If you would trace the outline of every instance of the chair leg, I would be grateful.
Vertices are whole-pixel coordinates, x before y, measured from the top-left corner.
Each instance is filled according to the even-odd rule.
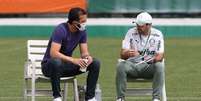
[[[63,101],[67,101],[67,97],[68,87],[68,83],[64,83],[64,90],[63,97]]]
[[[77,84],[77,79],[75,77],[73,80],[74,92],[74,99],[75,101],[79,101],[78,89]]]
[[[165,85],[165,81],[162,89],[162,101],[167,101],[166,90]]]
[[[32,101],[35,101],[35,80],[36,79],[32,78],[32,92],[31,97]]]
[[[23,101],[27,101],[27,86],[28,88],[27,84],[28,86],[28,82],[25,78],[24,81],[24,83],[23,92],[24,90],[23,95]]]

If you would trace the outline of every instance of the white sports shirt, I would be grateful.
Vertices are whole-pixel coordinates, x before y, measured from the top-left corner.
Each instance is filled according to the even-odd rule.
[[[136,27],[129,29],[123,41],[122,42],[122,49],[132,49],[136,50],[142,55],[147,55],[149,57],[155,55],[157,53],[164,53],[164,43],[163,34],[158,30],[154,28],[151,28],[151,30],[150,35],[144,36],[139,34]]]

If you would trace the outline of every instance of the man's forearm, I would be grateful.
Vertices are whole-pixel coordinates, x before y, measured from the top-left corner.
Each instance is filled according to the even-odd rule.
[[[139,52],[135,50],[128,50],[122,49],[121,52],[121,58],[125,60],[131,57],[134,57],[139,55]]]
[[[85,54],[81,54],[81,58],[86,58],[91,55],[88,53],[83,53]]]
[[[51,57],[54,58],[58,58],[64,60],[62,61],[73,62],[73,58],[69,56],[67,56],[59,52],[55,52],[51,54]]]

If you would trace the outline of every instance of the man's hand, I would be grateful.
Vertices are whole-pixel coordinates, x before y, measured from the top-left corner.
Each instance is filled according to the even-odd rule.
[[[164,57],[164,53],[158,53],[155,55],[154,62],[161,62],[162,61]]]
[[[76,65],[80,66],[80,68],[85,68],[89,65],[88,64],[84,59],[78,58],[73,58],[72,63]]]
[[[93,62],[93,58],[90,56],[88,56],[84,59],[88,59],[87,66],[88,66]]]
[[[134,57],[139,55],[139,52],[136,50],[126,50],[122,49],[121,54],[121,58],[126,60],[127,59],[131,57]]]
[[[127,56],[130,57],[138,56],[139,54],[139,52],[135,50],[130,50],[126,51]]]
[[[146,62],[150,64],[158,62],[162,62],[162,61],[164,57],[164,53],[157,53],[154,57],[153,55],[153,60],[152,60],[148,62]]]

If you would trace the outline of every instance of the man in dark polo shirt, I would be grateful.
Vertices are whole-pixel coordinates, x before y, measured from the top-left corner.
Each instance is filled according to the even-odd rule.
[[[94,99],[95,93],[95,89],[99,74],[100,64],[100,63],[97,59],[93,58],[90,55],[88,50],[87,39],[87,34],[85,28],[86,23],[87,15],[86,11],[80,8],[73,8],[69,11],[68,20],[68,21],[64,23],[59,24],[55,29],[52,34],[50,38],[46,52],[42,62],[42,71],[45,76],[50,77],[53,93],[54,100],[52,101],[62,101],[60,91],[60,77],[65,77],[77,75],[85,72],[85,70],[88,71],[87,84],[87,89],[85,99],[87,101],[96,101],[95,97]],[[80,58],[78,58],[72,57],[73,52],[77,45],[79,45],[80,53]]]

